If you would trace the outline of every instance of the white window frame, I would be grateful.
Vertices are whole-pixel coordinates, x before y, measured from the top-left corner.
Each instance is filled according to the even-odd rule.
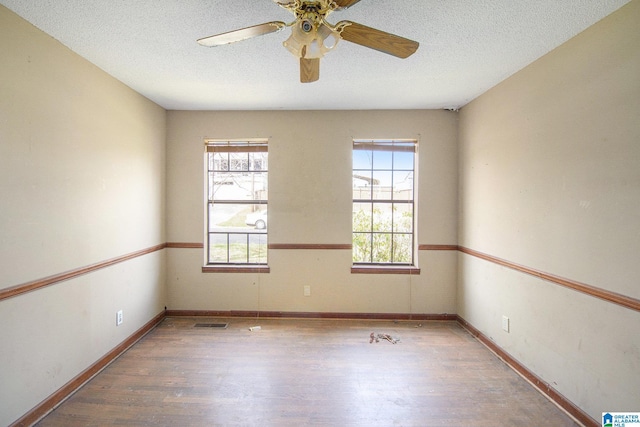
[[[417,266],[417,203],[416,199],[417,187],[418,156],[417,151],[418,143],[417,139],[353,139],[353,152],[363,150],[372,152],[372,159],[368,168],[357,168],[352,164],[353,179],[352,222],[352,239],[353,245],[352,254],[353,272],[371,272],[366,268],[407,268],[412,269]],[[397,167],[392,162],[390,168],[377,168],[373,158],[376,152],[391,152],[392,160],[395,152],[413,152],[413,161],[410,169]],[[395,253],[395,246],[405,236],[410,235],[410,243],[406,244],[410,250],[410,259],[397,260],[393,258]],[[375,209],[376,204],[391,212],[390,219],[387,219],[387,228],[382,231],[376,229],[376,215],[381,215]],[[394,224],[397,207],[402,207],[406,215],[410,212],[410,232]],[[398,188],[397,184],[400,173],[411,177],[410,194],[405,190],[403,197],[395,199]],[[385,260],[376,259],[375,251],[376,239],[387,242],[390,248],[389,259]],[[359,210],[357,205],[364,206],[371,205],[371,224],[364,223],[369,229],[365,230],[359,218],[354,217]],[[382,175],[390,177],[390,187],[376,193],[376,186],[384,187],[376,178]],[[361,181],[360,185],[365,188],[370,185],[370,192],[355,191],[358,187],[357,181]],[[368,252],[360,250],[368,239],[368,247],[364,247]],[[381,198],[380,194],[388,194],[387,198]],[[404,227],[408,227],[405,219]]]
[[[226,164],[227,172],[239,172],[248,174],[259,173],[268,173],[268,157],[266,170],[253,168],[249,161],[249,153],[268,153],[268,138],[257,138],[253,139],[205,139],[204,169],[204,209],[205,213],[204,230],[204,263],[203,272],[215,272],[219,271],[232,272],[236,269],[240,272],[253,270],[260,271],[268,271],[268,229],[261,230],[233,231],[212,231],[210,224],[212,205],[222,204],[256,206],[264,206],[265,211],[268,205],[268,188],[263,197],[238,200],[232,199],[214,200],[213,188],[216,172],[221,172],[220,168],[215,167],[215,159],[210,163],[209,158],[212,153],[227,153],[229,158]],[[211,250],[211,243],[212,235],[222,236],[226,234],[227,242],[227,261],[216,260],[212,261]],[[246,238],[247,258],[242,262],[231,260],[229,240],[231,235],[238,239]],[[235,153],[247,153],[247,163],[236,169],[232,167],[233,161],[231,157]],[[250,254],[252,245],[257,245],[264,249],[259,249],[260,254],[256,261]],[[252,237],[258,238],[260,244],[252,243]],[[209,166],[214,163],[213,169]]]

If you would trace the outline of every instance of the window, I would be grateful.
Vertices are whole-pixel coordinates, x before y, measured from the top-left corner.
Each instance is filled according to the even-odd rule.
[[[416,140],[353,140],[353,264],[414,266],[414,188]]]
[[[207,140],[206,145],[207,191],[208,196],[207,207],[207,265],[265,265],[267,261],[267,242],[268,218],[267,213],[268,191],[268,153],[266,140],[231,141],[221,141]]]

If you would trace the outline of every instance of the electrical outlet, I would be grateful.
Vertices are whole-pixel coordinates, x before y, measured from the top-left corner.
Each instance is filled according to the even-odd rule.
[[[303,289],[303,293],[305,297],[307,297],[311,296],[311,286],[309,285],[305,285]]]
[[[116,314],[116,326],[118,326],[122,324],[123,322],[123,312],[122,310],[118,310]]]
[[[510,330],[510,324],[509,317],[503,315],[502,318],[502,329],[506,332],[508,333]]]

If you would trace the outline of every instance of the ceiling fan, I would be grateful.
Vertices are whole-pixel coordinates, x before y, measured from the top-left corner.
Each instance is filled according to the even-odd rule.
[[[320,58],[333,49],[341,39],[389,54],[401,58],[407,58],[417,50],[419,43],[405,38],[362,25],[351,21],[343,20],[334,25],[327,22],[326,18],[330,13],[348,8],[361,0],[272,0],[277,4],[293,13],[295,17],[294,21],[290,23],[275,21],[215,35],[197,40],[200,45],[210,47],[228,44],[280,31],[286,27],[292,27],[291,35],[283,44],[290,52],[300,60],[300,81],[304,83],[312,82],[319,79]]]

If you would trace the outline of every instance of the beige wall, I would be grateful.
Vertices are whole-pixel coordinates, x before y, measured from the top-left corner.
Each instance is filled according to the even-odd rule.
[[[168,157],[167,233],[169,242],[204,242],[204,199],[203,142],[205,138],[269,138],[269,243],[351,244],[351,144],[353,138],[419,138],[419,176],[418,241],[422,244],[456,244],[457,222],[457,114],[443,111],[308,111],[286,112],[206,112],[170,111],[168,115]],[[347,250],[269,250],[270,274],[236,274],[200,273],[204,258],[203,249],[169,249],[167,274],[170,309],[393,313],[454,313],[455,307],[456,253],[420,251],[418,262],[423,271],[420,276],[351,274],[351,252]],[[303,285],[312,286],[312,297],[303,297]]]
[[[640,1],[634,1],[462,108],[460,119],[459,193],[460,205],[459,244],[522,265],[635,298],[640,296],[640,143]],[[459,261],[458,313],[597,420],[603,411],[635,410],[640,400],[640,313],[462,254]],[[502,314],[511,318],[511,333],[501,331]]]
[[[0,5],[0,200],[0,290],[151,247],[164,242],[165,144],[166,112],[70,51]],[[0,425],[7,425],[21,416],[124,340],[164,308],[164,255],[161,251],[123,263],[33,292],[0,301]],[[115,312],[124,309],[124,324],[115,328]]]

